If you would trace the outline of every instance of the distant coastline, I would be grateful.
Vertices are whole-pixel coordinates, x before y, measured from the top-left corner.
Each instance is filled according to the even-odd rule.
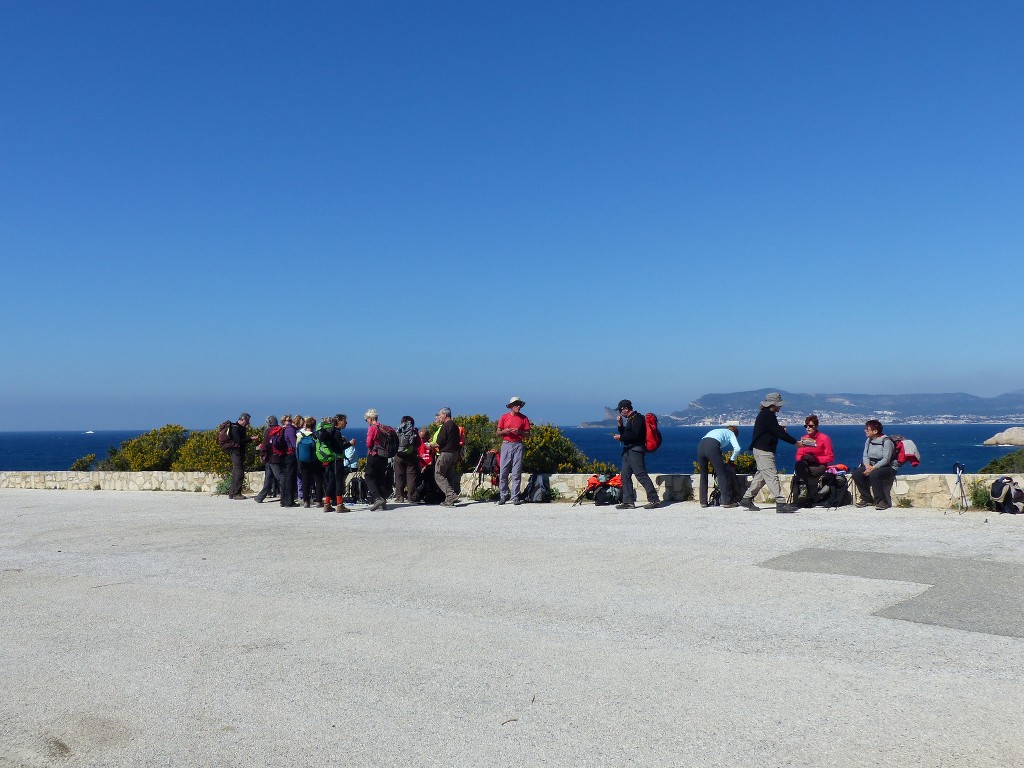
[[[1005,426],[1024,425],[1024,419],[948,419],[934,418],[932,419],[918,419],[892,420],[886,423],[893,426],[934,425],[982,425]],[[706,426],[710,428],[720,426],[726,421],[738,421],[740,425],[750,427],[755,422],[750,417],[746,419],[731,415],[726,415],[720,419],[708,419],[691,423],[684,422],[667,415],[659,415],[659,428]],[[867,419],[878,418],[880,414],[873,414],[862,419],[827,419],[821,416],[821,423],[837,426],[861,426]],[[601,429],[616,428],[617,422],[613,419],[595,422],[581,422],[576,428]],[[780,413],[780,423],[799,421],[802,423],[802,413],[795,418],[787,420],[785,416]]]

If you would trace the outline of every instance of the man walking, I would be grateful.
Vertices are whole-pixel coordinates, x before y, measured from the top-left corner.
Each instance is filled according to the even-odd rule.
[[[437,455],[434,463],[435,471],[435,479],[438,486],[445,496],[444,506],[453,507],[458,504],[459,494],[455,487],[456,483],[456,471],[461,452],[460,436],[458,427],[452,419],[450,408],[444,407],[437,413],[437,421],[440,425],[432,444],[437,451]]]
[[[612,437],[622,443],[622,467],[621,471],[622,489],[622,503],[616,505],[616,509],[635,509],[636,494],[632,479],[634,475],[646,492],[648,503],[644,505],[644,509],[654,509],[660,506],[656,489],[647,471],[645,463],[647,429],[644,415],[634,410],[630,400],[625,399],[619,401],[617,418],[618,434]]]
[[[245,480],[244,465],[247,447],[250,440],[248,429],[250,422],[250,414],[242,412],[237,421],[228,426],[228,433],[230,440],[237,447],[233,447],[228,450],[231,466],[231,483],[229,489],[229,499],[236,500],[246,499],[242,492]]]
[[[788,434],[785,428],[778,423],[777,415],[784,403],[780,393],[773,392],[766,395],[760,406],[760,410],[755,420],[751,447],[756,466],[756,471],[749,487],[740,502],[740,506],[753,511],[759,511],[752,500],[763,486],[767,485],[776,500],[776,510],[779,514],[796,512],[799,508],[787,504],[781,490],[776,463],[776,452],[779,439],[791,444],[796,444],[797,440]]]
[[[699,502],[701,507],[708,507],[708,466],[712,466],[718,482],[721,493],[722,508],[734,508],[738,506],[733,494],[733,487],[735,480],[735,471],[732,464],[741,451],[737,440],[738,430],[738,422],[727,422],[724,427],[712,430],[703,437],[698,447],[697,454],[698,471],[700,476],[699,491]],[[727,450],[731,450],[731,458],[727,465],[723,458],[723,453]]]
[[[258,503],[262,503],[270,494],[276,482],[277,488],[282,488],[282,476],[281,457],[273,452],[271,445],[277,433],[282,432],[282,428],[279,424],[276,416],[272,415],[267,417],[267,429],[265,433],[264,440],[259,447],[261,456],[265,464],[265,476],[263,486],[254,499]]]
[[[530,420],[520,412],[525,403],[517,396],[513,396],[507,404],[509,412],[501,416],[497,425],[496,434],[502,438],[499,471],[499,505],[505,504],[510,499],[515,506],[521,504],[520,491],[524,449],[523,441],[529,436],[531,428]]]

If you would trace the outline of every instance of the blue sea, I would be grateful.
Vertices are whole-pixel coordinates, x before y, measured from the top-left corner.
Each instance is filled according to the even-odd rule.
[[[61,432],[0,432],[0,471],[66,471],[75,460],[93,452],[100,460],[112,449],[144,431]],[[886,433],[901,434],[914,440],[923,454],[921,464],[916,469],[909,466],[900,469],[904,473],[952,473],[954,463],[962,463],[968,472],[975,472],[992,460],[1017,450],[1013,447],[981,445],[984,440],[1012,425],[985,424],[981,425],[887,425]],[[699,441],[709,429],[705,427],[671,427],[663,430],[664,443],[660,450],[648,456],[647,464],[649,471],[667,473],[690,473]],[[591,458],[618,464],[621,454],[620,445],[612,438],[610,429],[562,427],[562,432]],[[863,427],[857,425],[824,427],[823,431],[832,438],[837,460],[852,467],[859,463],[864,441]],[[781,470],[792,471],[795,448],[781,443],[777,459]],[[751,437],[751,426],[740,428],[740,443],[745,449]],[[366,429],[348,429],[346,434],[363,442]],[[791,425],[790,434],[799,435],[802,431]]]

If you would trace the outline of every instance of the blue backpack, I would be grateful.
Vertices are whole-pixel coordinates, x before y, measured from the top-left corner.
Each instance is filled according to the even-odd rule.
[[[319,461],[316,452],[316,441],[312,434],[307,435],[305,434],[300,436],[296,448],[296,453],[298,461],[304,463],[315,463]]]

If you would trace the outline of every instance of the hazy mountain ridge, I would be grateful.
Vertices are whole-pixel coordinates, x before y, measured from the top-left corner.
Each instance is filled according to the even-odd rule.
[[[689,404],[687,408],[658,416],[662,426],[714,426],[729,420],[738,420],[743,424],[751,424],[755,418],[764,395],[772,391],[780,391],[785,403],[779,419],[795,423],[811,412],[817,414],[823,424],[860,424],[871,418],[877,418],[884,423],[912,424],[917,423],[1007,423],[1024,422],[1024,389],[987,398],[964,393],[916,394],[794,393],[776,389],[761,389],[751,391],[705,395]],[[607,427],[615,423],[614,409],[605,407],[605,417],[602,421],[584,422],[580,427]]]

